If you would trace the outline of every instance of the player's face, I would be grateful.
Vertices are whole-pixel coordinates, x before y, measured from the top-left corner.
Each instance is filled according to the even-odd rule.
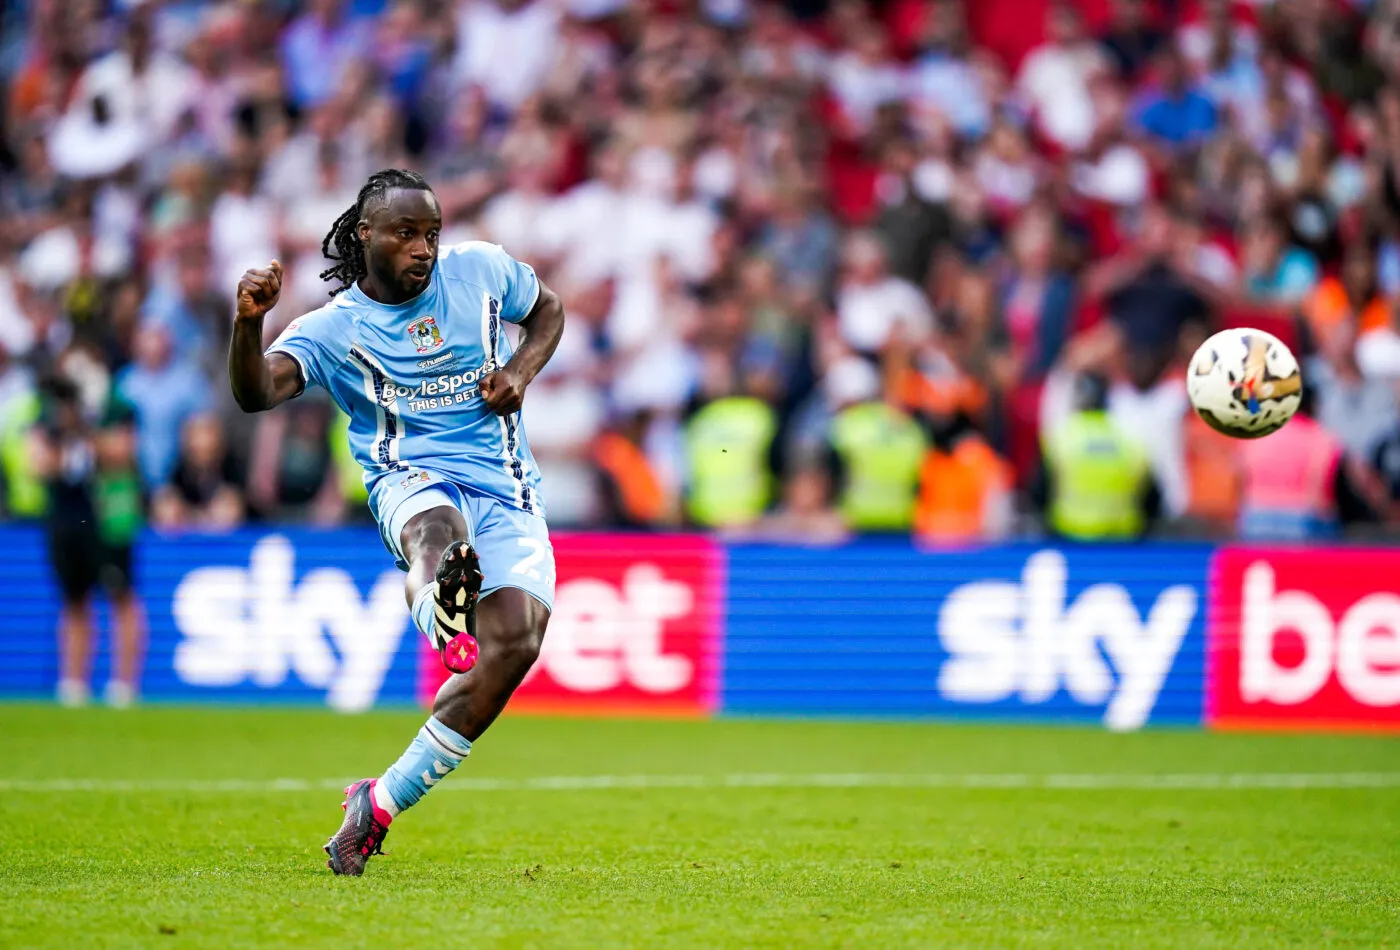
[[[415,189],[395,189],[388,193],[386,202],[373,209],[360,224],[360,237],[367,250],[368,272],[382,290],[399,302],[415,296],[427,287],[437,260],[441,215],[437,200],[431,191]]]

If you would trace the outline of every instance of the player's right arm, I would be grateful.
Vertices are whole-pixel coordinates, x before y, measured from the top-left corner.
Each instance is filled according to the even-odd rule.
[[[275,305],[281,290],[282,268],[276,260],[267,267],[250,269],[240,279],[237,292],[237,306],[229,354],[229,375],[233,394],[239,406],[248,413],[270,409],[299,394],[306,384],[299,366],[293,358],[281,352],[264,353],[262,339],[263,318]]]

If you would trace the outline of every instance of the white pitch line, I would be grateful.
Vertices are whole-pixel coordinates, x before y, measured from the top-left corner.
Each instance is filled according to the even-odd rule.
[[[1282,773],[1241,773],[1121,774],[1040,774],[1016,773],[961,774],[836,773],[799,774],[741,773],[722,775],[643,775],[552,776],[496,779],[460,776],[442,784],[440,789],[461,792],[496,792],[743,788],[808,789],[866,788],[880,789],[1069,790],[1250,790],[1400,788],[1400,772]],[[340,790],[354,779],[280,779],[261,780],[101,779],[0,779],[0,792],[64,793],[69,792],[114,793],[176,792],[195,793],[265,793]]]

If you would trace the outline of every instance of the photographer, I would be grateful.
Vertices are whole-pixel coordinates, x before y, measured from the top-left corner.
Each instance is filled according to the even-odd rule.
[[[101,367],[88,367],[80,353],[70,351],[69,370],[81,365],[87,372],[56,375],[45,384],[43,416],[34,431],[35,467],[48,492],[46,520],[49,555],[63,600],[59,628],[60,668],[58,699],[66,706],[84,705],[88,700],[94,642],[93,591],[100,583],[110,598],[113,619],[112,670],[104,695],[110,705],[123,708],[135,702],[144,642],[144,617],[132,583],[132,546],[141,524],[141,496],[135,469],[135,436],[130,409],[114,397]]]

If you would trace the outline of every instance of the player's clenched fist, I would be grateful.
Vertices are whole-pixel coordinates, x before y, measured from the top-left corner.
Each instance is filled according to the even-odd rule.
[[[241,319],[261,318],[276,305],[280,293],[282,278],[282,268],[279,262],[274,260],[265,268],[253,268],[246,271],[238,285],[236,318]]]
[[[509,365],[481,379],[479,389],[488,408],[499,415],[508,415],[521,409],[527,381],[520,378],[518,373]]]

